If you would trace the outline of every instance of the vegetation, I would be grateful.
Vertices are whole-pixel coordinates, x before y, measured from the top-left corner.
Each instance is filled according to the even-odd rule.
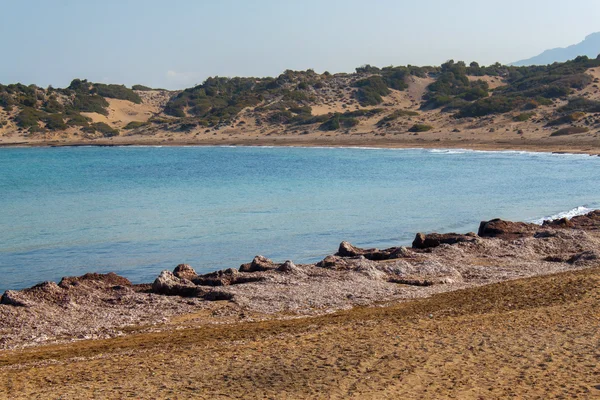
[[[517,122],[523,122],[528,120],[536,114],[533,112],[526,112],[517,115],[513,117],[513,120]]]
[[[547,123],[547,126],[555,126],[570,123],[576,122],[583,118],[586,114],[583,112],[574,112],[555,119]]]
[[[138,84],[132,86],[132,90],[143,91],[150,91],[155,90],[155,89],[142,85]]]
[[[436,108],[444,106],[451,108],[458,108],[465,105],[468,102],[488,97],[489,93],[489,87],[487,83],[481,80],[471,81],[467,75],[467,68],[464,62],[460,61],[456,63],[452,60],[442,64],[440,73],[436,81],[427,87],[429,91],[425,96],[424,108]]]
[[[398,119],[398,118],[410,116],[415,116],[419,115],[419,113],[414,111],[406,110],[397,110],[378,121],[377,126],[381,127],[393,121]]]
[[[585,127],[566,127],[568,128],[563,128],[556,131],[551,134],[550,136],[561,136],[570,135],[574,134],[585,133],[589,131],[589,128]]]
[[[91,124],[89,128],[88,127],[86,131],[92,133],[98,132],[100,133],[105,137],[112,137],[120,135],[118,130],[111,127],[107,124],[103,122],[99,122],[97,123]]]
[[[414,124],[409,130],[409,132],[424,132],[432,130],[433,128],[432,126],[425,124]]]
[[[390,92],[386,83],[381,76],[372,76],[355,82],[354,86],[358,88],[356,95],[357,99],[362,106],[377,105],[383,102],[382,96],[387,96]]]
[[[101,84],[97,83],[93,85],[93,91],[99,96],[107,98],[111,98],[131,101],[136,104],[140,104],[142,101],[139,95],[132,90],[127,88],[123,85],[108,84]]]
[[[128,130],[134,129],[149,125],[150,124],[149,122],[137,121],[131,121],[133,122],[129,122],[123,129]]]
[[[507,113],[517,122],[529,121],[535,114],[538,107],[558,104],[557,99],[568,100],[566,105],[553,109],[554,114],[547,126],[557,126],[583,121],[587,113],[600,113],[600,102],[575,96],[576,91],[593,83],[593,79],[585,73],[587,69],[600,66],[600,60],[579,57],[571,61],[543,66],[516,67],[497,64],[482,66],[475,62],[449,61],[438,67],[393,66],[381,68],[369,65],[357,68],[354,74],[317,74],[313,71],[286,71],[277,77],[259,78],[235,78],[211,77],[199,85],[182,91],[170,98],[162,111],[171,117],[154,117],[147,122],[130,122],[124,129],[129,130],[152,124],[165,124],[170,129],[189,130],[198,127],[218,127],[239,123],[240,112],[247,108],[248,115],[260,124],[265,123],[297,126],[314,125],[324,130],[348,129],[357,125],[365,118],[372,118],[386,112],[381,108],[375,108],[394,90],[405,90],[410,77],[433,78],[434,82],[428,86],[422,105],[423,109],[439,108],[457,118],[478,117]],[[9,113],[7,117],[19,128],[35,132],[47,130],[58,131],[73,127],[110,136],[119,133],[108,125],[94,124],[81,113],[96,113],[108,116],[109,98],[141,103],[140,91],[155,90],[147,86],[135,85],[130,89],[122,85],[95,83],[82,79],[74,79],[66,89],[46,88],[20,84],[0,85],[0,108]],[[312,115],[313,107],[334,103],[350,110],[357,104],[347,96],[351,93],[364,108],[326,115]],[[400,118],[416,116],[416,111],[396,110],[380,117],[377,126],[382,127]],[[491,89],[483,76],[496,76],[502,80],[503,86]],[[411,128],[411,132],[424,132],[432,128],[422,124],[416,124]],[[585,124],[591,124],[591,119],[585,119]]]

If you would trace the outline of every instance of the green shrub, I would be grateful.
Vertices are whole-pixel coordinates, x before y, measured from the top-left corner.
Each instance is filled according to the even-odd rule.
[[[25,129],[28,129],[33,132],[40,131],[40,123],[47,113],[43,112],[30,107],[24,107],[15,117],[15,121],[18,127]]]
[[[60,113],[64,112],[64,106],[53,97],[51,97],[46,101],[44,102],[43,107],[46,112],[51,113]]]
[[[69,113],[66,114],[69,118],[67,122],[67,125],[72,126],[80,126],[85,127],[89,126],[89,121],[90,123],[91,119],[83,116],[78,113],[73,112]]]
[[[570,135],[574,134],[585,133],[589,131],[589,128],[585,127],[566,127],[568,128],[563,128],[556,131],[551,134],[550,136],[561,136]]]
[[[419,113],[414,111],[406,110],[395,110],[395,111],[388,115],[384,117],[380,120],[377,122],[377,126],[380,127],[399,118],[409,116],[415,116],[419,115]]]
[[[156,90],[149,87],[143,85],[137,84],[132,86],[132,90],[143,91],[149,91]]]
[[[131,121],[133,122],[129,122],[123,129],[127,130],[136,129],[145,126],[149,125],[149,122],[137,121]]]
[[[67,124],[65,124],[62,114],[49,114],[42,117],[42,118],[46,125],[46,128],[50,130],[63,130],[67,129]]]
[[[372,76],[355,82],[354,86],[358,88],[356,95],[357,99],[362,106],[377,105],[383,102],[382,96],[387,96],[390,92],[384,80],[379,76]]]
[[[498,96],[494,96],[479,100],[473,103],[463,106],[456,115],[457,118],[470,117],[476,117],[509,112],[521,106],[525,101],[520,98],[512,98],[504,96]]]
[[[72,106],[75,111],[80,112],[93,112],[101,114],[107,116],[109,113],[107,109],[109,105],[107,101],[102,97],[98,95],[87,95],[78,93],[74,98]]]
[[[319,129],[325,131],[334,131],[340,129],[340,119],[338,114],[330,119],[319,126]]]
[[[125,100],[138,104],[142,102],[140,96],[131,89],[126,88],[124,85],[108,84],[103,84],[97,83],[93,85],[93,86],[96,91],[97,95],[104,97]]]
[[[572,112],[576,111],[592,113],[596,113],[600,112],[600,101],[590,100],[583,97],[575,97],[569,99],[568,104],[560,108],[559,111],[564,112]]]
[[[120,135],[118,130],[111,127],[107,124],[103,122],[99,122],[91,125],[91,128],[95,131],[99,132],[105,137],[112,137]]]
[[[409,132],[424,132],[432,130],[433,128],[432,126],[425,124],[414,124],[409,130]]]
[[[513,120],[517,122],[523,122],[528,120],[533,116],[536,114],[532,112],[525,112],[527,113],[522,113],[517,115],[513,117]]]
[[[574,112],[550,121],[545,125],[548,126],[555,126],[575,122],[586,116],[584,112]]]

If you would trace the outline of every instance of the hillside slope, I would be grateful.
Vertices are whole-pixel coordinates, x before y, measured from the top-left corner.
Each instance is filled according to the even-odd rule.
[[[556,48],[547,50],[538,55],[528,59],[518,61],[510,65],[518,66],[539,65],[547,65],[556,62],[563,62],[578,57],[576,56],[584,55],[595,59],[600,53],[600,32],[589,34],[582,42],[563,48]]]
[[[66,89],[41,88],[21,85],[0,85],[0,145],[139,144],[229,144],[350,145],[539,149],[555,151],[581,151],[595,153],[600,147],[600,92],[600,60],[578,57],[574,60],[547,66],[519,67],[496,65],[484,67],[477,64],[450,61],[439,67],[361,67],[351,74],[318,74],[313,71],[287,71],[275,78],[209,78],[202,85],[176,92],[149,89],[133,90],[117,85],[105,85],[76,80]]]

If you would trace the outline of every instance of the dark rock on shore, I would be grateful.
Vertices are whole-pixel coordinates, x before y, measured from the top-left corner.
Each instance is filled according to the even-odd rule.
[[[234,269],[229,268],[225,270],[221,270],[198,276],[191,281],[195,284],[202,286],[225,286],[241,284],[245,283],[263,281],[265,277],[259,276],[249,276]]]
[[[364,249],[354,246],[348,242],[342,241],[335,256],[346,258],[351,257],[357,257],[361,256],[372,261],[380,261],[392,259],[402,258],[407,255],[407,249],[404,247],[393,247],[388,249],[380,250],[375,248],[371,249]]]
[[[177,265],[173,272],[174,275],[179,278],[184,279],[191,281],[197,278],[199,276],[198,275],[194,269],[189,265],[185,264],[180,264],[178,265]]]
[[[97,284],[113,286],[129,287],[133,285],[128,279],[118,275],[112,272],[106,274],[92,273],[86,273],[85,275],[77,277],[63,277],[58,285],[62,288],[66,288],[70,286],[76,286],[80,285],[84,283],[91,284]]]
[[[600,210],[596,210],[591,212],[584,215],[576,216],[569,220],[571,228],[575,229],[588,230],[600,230]]]
[[[466,234],[461,234],[451,233],[443,234],[433,233],[429,234],[417,233],[417,234],[412,244],[412,247],[418,249],[424,249],[437,247],[443,244],[447,244],[451,245],[459,243],[469,242],[473,242],[477,240],[477,235],[471,232]]]
[[[535,224],[520,222],[514,222],[498,219],[494,219],[489,221],[482,221],[479,226],[478,235],[481,237],[485,237],[500,238],[506,240],[512,240],[525,237],[533,236],[536,232],[540,230],[540,226]]]
[[[240,272],[253,272],[273,270],[279,266],[273,262],[273,261],[261,255],[257,255],[251,263],[246,264],[242,264],[239,269]]]
[[[161,272],[152,285],[152,289],[154,293],[166,295],[173,295],[185,297],[201,297],[207,293],[207,290],[200,287],[186,279],[177,277],[171,272],[166,270]]]

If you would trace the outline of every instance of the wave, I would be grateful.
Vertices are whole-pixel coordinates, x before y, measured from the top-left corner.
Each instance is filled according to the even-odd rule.
[[[560,212],[556,214],[531,221],[533,223],[541,225],[545,221],[560,219],[565,218],[570,219],[576,216],[584,215],[592,211],[596,210],[596,208],[590,208],[584,205],[585,206],[580,206],[567,211]]]

